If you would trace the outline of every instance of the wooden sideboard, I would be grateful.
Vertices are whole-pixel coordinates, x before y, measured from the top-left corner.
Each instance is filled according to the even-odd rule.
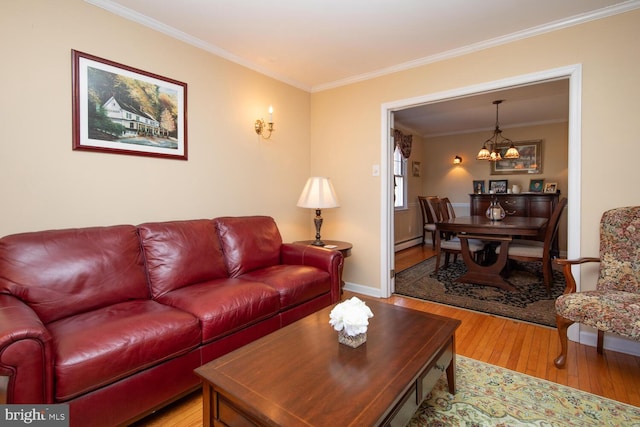
[[[470,215],[485,215],[487,209],[493,199],[497,200],[503,208],[508,216],[542,217],[546,218],[550,218],[559,200],[559,193],[532,193],[527,192],[515,194],[508,193],[492,194],[470,194]],[[552,245],[552,252],[556,257],[558,253],[558,241],[557,236]],[[544,229],[536,239],[542,241],[544,240]]]

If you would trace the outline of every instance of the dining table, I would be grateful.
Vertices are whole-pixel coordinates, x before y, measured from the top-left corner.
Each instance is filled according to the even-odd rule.
[[[509,243],[516,237],[526,237],[535,238],[547,226],[548,218],[519,216],[507,216],[501,220],[492,220],[483,215],[463,216],[448,219],[436,223],[436,247],[439,248],[442,232],[455,234],[460,240],[461,246],[461,254],[467,268],[467,272],[458,278],[457,282],[487,285],[511,291],[517,289],[500,275],[507,265]],[[494,262],[487,265],[483,262],[477,262],[469,250],[468,239],[477,239],[500,246],[500,250]]]

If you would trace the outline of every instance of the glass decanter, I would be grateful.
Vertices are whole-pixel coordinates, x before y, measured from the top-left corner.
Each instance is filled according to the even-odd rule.
[[[492,221],[499,221],[503,219],[506,215],[505,211],[495,197],[491,202],[491,203],[486,212],[486,217]]]

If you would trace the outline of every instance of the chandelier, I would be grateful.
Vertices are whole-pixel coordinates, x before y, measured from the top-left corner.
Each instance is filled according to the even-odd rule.
[[[499,161],[505,159],[516,159],[520,157],[518,150],[514,146],[513,141],[502,136],[502,131],[499,126],[498,111],[499,106],[504,100],[497,100],[492,102],[496,107],[496,121],[493,136],[486,140],[476,158],[478,160]],[[500,149],[508,147],[508,148],[503,158]]]

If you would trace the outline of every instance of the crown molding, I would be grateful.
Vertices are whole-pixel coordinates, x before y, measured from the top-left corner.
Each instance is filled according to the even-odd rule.
[[[630,0],[623,3],[567,18],[503,36],[491,39],[415,60],[388,67],[375,71],[324,84],[313,86],[311,92],[318,92],[372,79],[399,72],[423,66],[428,64],[446,60],[517,41],[596,20],[616,15],[640,8],[640,0]]]
[[[181,41],[206,51],[252,70],[307,92],[311,91],[311,87],[295,80],[271,71],[266,68],[238,56],[217,46],[213,45],[154,19],[148,17],[140,13],[108,0],[85,0],[85,2],[103,9],[114,14],[164,34]]]
[[[640,8],[640,0],[631,0],[612,6],[549,23],[500,37],[495,38],[462,47],[378,70],[323,84],[311,86],[271,71],[264,67],[240,57],[228,51],[185,33],[170,26],[108,0],[85,0],[85,2],[103,9],[129,20],[157,31],[257,72],[307,92],[314,93],[376,78],[390,74],[461,56],[561,29],[608,17]]]

